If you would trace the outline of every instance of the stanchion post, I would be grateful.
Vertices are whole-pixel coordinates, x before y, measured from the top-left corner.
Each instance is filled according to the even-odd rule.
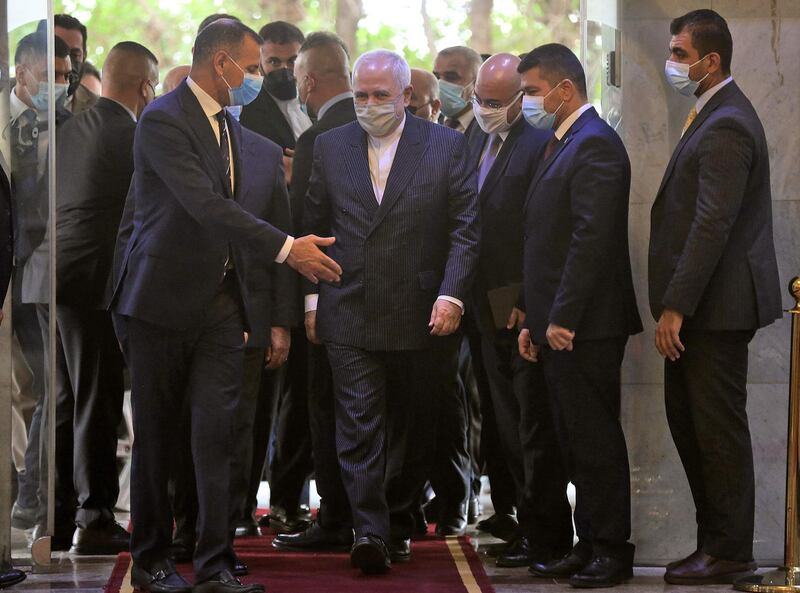
[[[790,384],[787,450],[786,516],[784,566],[764,574],[756,575],[737,581],[734,585],[735,590],[756,593],[779,593],[800,591],[800,534],[798,520],[798,468],[800,440],[800,277],[794,277],[789,285],[789,292],[795,300],[795,306],[788,312],[792,315]]]

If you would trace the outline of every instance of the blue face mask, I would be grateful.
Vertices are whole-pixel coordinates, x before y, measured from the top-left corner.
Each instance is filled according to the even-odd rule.
[[[701,79],[697,81],[691,80],[689,76],[690,69],[701,62],[705,57],[690,65],[668,60],[665,65],[665,76],[670,86],[684,96],[690,96],[695,93],[701,83],[708,77],[710,73],[708,73]]]
[[[235,106],[244,106],[250,103],[257,98],[261,91],[263,83],[263,79],[262,75],[250,74],[244,71],[232,57],[231,61],[243,72],[244,76],[242,83],[239,87],[232,88],[223,75],[222,78],[229,89],[229,95],[230,105]]]
[[[439,87],[441,106],[441,112],[447,117],[453,117],[462,112],[468,104],[464,98],[466,87],[443,80],[439,80]]]
[[[558,87],[556,86],[546,96],[524,96],[522,104],[522,113],[528,123],[533,127],[542,130],[547,130],[552,129],[556,119],[556,115],[563,105],[563,100],[554,113],[548,113],[544,106],[545,99]]]
[[[41,114],[46,115],[48,108],[48,95],[49,85],[47,81],[39,82],[39,88],[37,93],[31,96],[31,101],[35,110]],[[54,86],[54,99],[57,108],[63,105],[66,95],[68,85],[56,83]]]

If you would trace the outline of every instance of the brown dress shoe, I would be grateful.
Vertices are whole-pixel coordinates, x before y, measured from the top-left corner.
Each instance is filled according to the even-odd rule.
[[[741,578],[751,575],[757,567],[756,562],[747,562],[733,561],[715,558],[699,550],[697,553],[690,556],[683,562],[667,570],[663,578],[667,583],[679,585],[730,584]]]
[[[667,571],[670,571],[680,565],[687,562],[693,560],[698,554],[702,554],[700,550],[696,550],[686,557],[669,563],[666,566]]]

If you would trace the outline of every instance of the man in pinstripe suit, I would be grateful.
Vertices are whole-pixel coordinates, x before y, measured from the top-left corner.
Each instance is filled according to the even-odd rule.
[[[475,174],[468,166],[466,137],[451,130],[405,114],[412,93],[409,65],[399,56],[384,49],[363,54],[354,65],[353,78],[357,122],[324,133],[316,141],[313,170],[304,213],[304,231],[311,234],[330,233],[337,238],[328,254],[343,265],[341,282],[307,288],[306,323],[309,339],[325,343],[332,369],[336,403],[336,438],[342,476],[354,516],[355,542],[351,552],[352,564],[367,573],[386,572],[392,561],[408,560],[413,521],[409,510],[427,474],[426,451],[431,432],[430,396],[435,394],[436,365],[443,352],[442,341],[458,329],[477,261],[479,229]]]
[[[664,69],[669,84],[683,94],[697,96],[652,207],[649,255],[649,292],[651,312],[658,323],[655,336],[656,347],[665,360],[665,403],[670,430],[687,476],[697,512],[697,549],[685,559],[668,565],[665,580],[672,584],[729,583],[753,571],[754,485],[752,448],[746,408],[747,394],[748,345],[757,329],[770,324],[782,315],[778,271],[773,238],[768,148],[763,128],[753,106],[731,77],[732,38],[725,20],[713,10],[696,10],[674,20],[671,25],[670,57]]]

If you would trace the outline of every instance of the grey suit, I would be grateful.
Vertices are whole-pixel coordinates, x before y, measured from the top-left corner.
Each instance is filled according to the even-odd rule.
[[[721,88],[700,111],[674,151],[652,209],[649,260],[650,307],[656,320],[667,307],[685,315],[680,336],[686,350],[676,362],[665,361],[665,391],[668,422],[690,484],[697,511],[699,549],[715,557],[746,562],[752,559],[754,488],[751,444],[746,411],[748,344],[757,329],[781,316],[779,281],[773,240],[768,151],[764,132],[756,111],[734,81]]]
[[[318,336],[325,342],[331,363],[336,401],[337,444],[343,481],[350,500],[356,536],[373,534],[386,540],[391,537],[408,538],[413,525],[408,511],[427,474],[426,446],[431,434],[429,409],[440,341],[430,336],[429,321],[432,307],[439,294],[466,300],[477,264],[479,231],[475,175],[468,166],[464,135],[408,115],[381,203],[376,200],[370,179],[366,134],[356,122],[322,134],[316,141],[312,176],[304,210],[304,231],[337,239],[327,252],[343,266],[341,283],[320,285],[317,318]],[[383,446],[388,439],[388,455]]]

